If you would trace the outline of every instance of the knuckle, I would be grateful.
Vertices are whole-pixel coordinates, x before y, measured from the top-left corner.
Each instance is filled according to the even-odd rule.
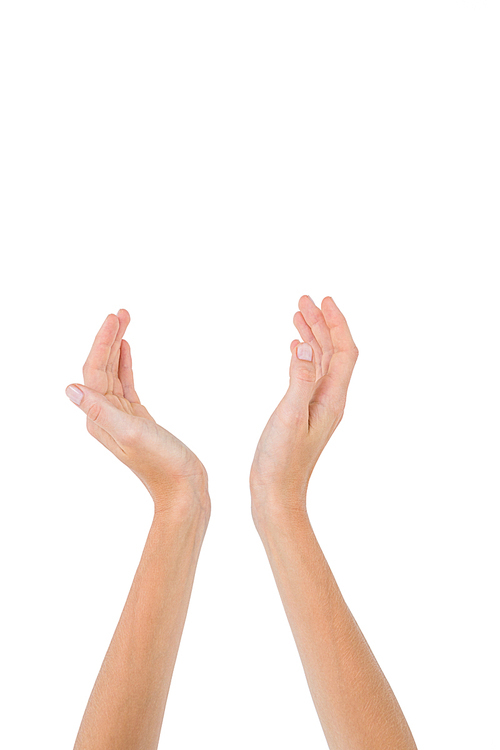
[[[316,378],[316,372],[312,368],[304,367],[297,367],[296,374],[296,378],[301,381],[308,382],[315,382]]]
[[[98,423],[100,419],[102,411],[102,407],[96,403],[92,403],[88,411],[87,415],[92,422]]]
[[[321,321],[323,318],[323,313],[315,308],[313,311],[308,314],[308,318],[310,322],[309,325],[314,325]]]

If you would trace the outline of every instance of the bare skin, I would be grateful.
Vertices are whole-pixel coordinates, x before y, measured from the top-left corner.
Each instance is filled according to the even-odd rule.
[[[330,750],[416,750],[414,739],[394,694],[345,601],[318,543],[308,518],[306,503],[308,483],[317,460],[343,417],[347,391],[358,353],[345,318],[331,297],[326,297],[318,308],[307,295],[299,299],[299,310],[294,317],[294,323],[304,342],[295,339],[291,344],[290,384],[288,390],[269,420],[258,443],[250,474],[253,519],[266,551],[300,656],[311,693]]]
[[[130,346],[123,336],[130,321],[128,310],[120,309],[117,315],[108,315],[97,334],[90,352],[83,366],[84,385],[73,383],[86,394],[79,406],[87,415],[87,430],[135,473],[147,488],[155,504],[155,511],[171,505],[181,489],[196,488],[206,501],[208,479],[205,468],[199,459],[186,445],[156,422],[137,396],[134,384]]]
[[[83,368],[84,384],[74,384],[85,394],[78,407],[87,415],[87,430],[133,471],[148,489],[154,502],[154,516],[141,559],[122,613],[89,699],[73,750],[153,750],[157,748],[168,694],[186,616],[199,554],[210,517],[210,501],[206,471],[199,459],[177,438],[156,423],[139,399],[135,390],[129,344],[122,338],[131,316],[125,309],[115,315],[109,314],[98,332]]]
[[[307,486],[314,467],[323,449],[343,417],[347,390],[358,353],[346,322],[330,296],[325,298],[320,310],[307,295],[300,297],[298,312],[294,316],[293,321],[303,339],[303,343],[296,339],[291,344],[290,384],[287,392],[270,418],[259,441],[251,469],[250,482],[252,493],[252,508],[257,508],[262,490],[265,508],[270,504],[270,493],[278,491],[276,501],[281,507],[288,502],[294,507],[304,508]],[[298,346],[309,352],[312,361],[298,358],[296,352]]]
[[[398,702],[342,596],[309,522],[306,504],[307,488],[315,463],[343,416],[348,386],[358,353],[344,317],[330,297],[324,299],[320,308],[303,295],[293,321],[304,342],[296,339],[291,343],[290,386],[268,422],[258,444],[250,473],[253,520],[262,539],[304,668],[305,674],[330,750],[417,750]],[[76,739],[74,750],[157,750],[167,698],[189,602],[199,554],[210,517],[211,507],[207,474],[203,464],[188,447],[156,423],[137,396],[134,385],[130,349],[123,336],[131,317],[125,309],[107,316],[96,337],[83,369],[84,384],[75,384],[84,395],[77,405],[87,416],[87,430],[140,478],[155,503],[153,521],[125,606],[92,691]]]

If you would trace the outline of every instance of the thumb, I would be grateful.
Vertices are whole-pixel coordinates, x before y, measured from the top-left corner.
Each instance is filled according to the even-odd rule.
[[[289,388],[286,395],[286,400],[291,404],[296,405],[297,409],[301,410],[308,405],[315,386],[316,378],[316,367],[315,367],[313,350],[310,344],[303,342],[296,345],[292,352],[292,357],[290,365],[290,381]]]
[[[102,394],[84,385],[78,384],[71,384],[66,389],[66,394],[70,400],[78,406],[86,414],[89,419],[110,434],[117,436],[123,434],[130,426],[130,415],[117,408]]]

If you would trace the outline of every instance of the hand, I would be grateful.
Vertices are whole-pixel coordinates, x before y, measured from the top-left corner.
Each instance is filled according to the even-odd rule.
[[[344,412],[347,390],[358,353],[345,318],[331,297],[325,297],[319,309],[307,295],[299,299],[299,311],[295,313],[293,321],[304,342],[295,339],[291,344],[290,384],[288,390],[269,420],[258,443],[250,474],[250,486],[252,497],[252,512],[258,512],[265,507],[280,507],[305,510],[307,486],[314,467],[325,446],[340,422]]]
[[[130,346],[122,337],[130,321],[128,310],[120,309],[117,315],[109,314],[96,335],[93,345],[83,367],[84,384],[72,384],[65,392],[87,416],[87,431],[134,472],[150,492],[155,504],[155,512],[170,508],[180,502],[188,501],[194,492],[205,507],[209,505],[207,473],[202,463],[187,446],[158,424],[141,403],[134,386]]]

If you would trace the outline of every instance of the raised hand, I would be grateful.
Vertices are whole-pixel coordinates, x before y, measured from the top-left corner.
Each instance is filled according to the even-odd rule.
[[[289,388],[267,424],[259,441],[251,471],[252,517],[267,554],[301,660],[310,690],[329,748],[417,750],[413,737],[398,702],[373,653],[345,601],[311,526],[306,507],[306,490],[313,469],[321,453],[343,416],[347,390],[358,353],[345,319],[331,297],[325,297],[319,309],[307,296],[299,299],[300,312],[295,313],[294,323],[303,339],[303,343],[296,339],[291,344],[292,355]]]
[[[134,472],[150,492],[155,504],[155,512],[171,507],[193,496],[191,490],[195,491],[201,502],[208,504],[208,483],[206,470],[200,460],[186,445],[157,423],[142,404],[135,390],[130,345],[122,338],[131,319],[127,310],[120,309],[117,315],[109,314],[96,335],[93,345],[83,367],[84,384],[75,383],[66,388],[66,394],[87,416],[87,431]]]
[[[293,321],[304,342],[295,339],[291,344],[290,382],[288,390],[269,420],[258,443],[250,474],[250,486],[252,498],[252,512],[257,514],[265,508],[276,507],[304,510],[306,506],[306,491],[314,466],[328,441],[342,419],[348,387],[358,353],[345,318],[331,297],[324,298],[319,309],[307,295],[299,299],[299,311],[295,313]]]

